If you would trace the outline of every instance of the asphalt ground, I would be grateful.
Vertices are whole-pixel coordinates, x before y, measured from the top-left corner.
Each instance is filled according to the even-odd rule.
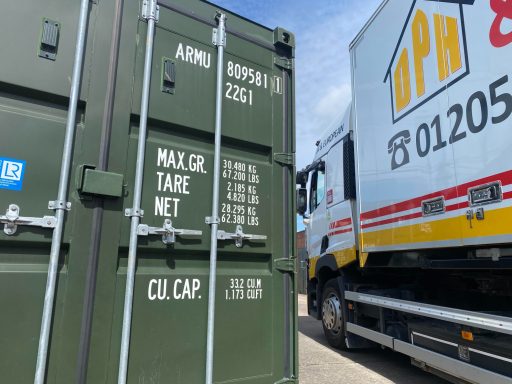
[[[392,383],[401,384],[447,384],[447,382],[411,365],[408,357],[389,350],[374,349],[343,352],[329,347],[324,337],[321,322],[307,315],[306,295],[299,295],[299,384],[388,384]]]

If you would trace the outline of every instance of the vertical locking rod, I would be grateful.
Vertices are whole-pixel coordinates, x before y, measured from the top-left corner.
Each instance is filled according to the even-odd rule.
[[[73,144],[76,126],[76,117],[80,86],[81,72],[83,62],[89,6],[89,0],[82,0],[81,3],[76,45],[67,118],[64,145],[62,158],[57,200],[55,206],[57,223],[53,231],[47,281],[39,341],[35,376],[34,380],[34,384],[43,384],[45,380],[49,339],[55,294],[55,290],[58,268],[58,264],[61,246],[64,220],[67,200],[68,188],[73,151]]]
[[[127,374],[130,340],[132,313],[133,297],[137,251],[138,241],[138,227],[140,223],[141,213],[141,202],[144,167],[148,112],[153,50],[154,40],[155,26],[158,16],[158,9],[157,0],[144,0],[143,16],[147,21],[147,33],[142,92],[140,122],[138,138],[138,144],[135,180],[133,190],[133,205],[131,211],[131,223],[125,293],[122,332],[118,378],[118,384],[125,384],[127,380]]]
[[[217,37],[214,42],[218,49],[217,70],[215,132],[214,175],[213,186],[211,226],[210,265],[209,282],[209,291],[208,312],[207,335],[206,372],[205,384],[212,384],[213,376],[214,329],[215,323],[215,306],[216,284],[217,260],[217,236],[219,221],[219,202],[221,150],[222,113],[223,91],[224,57],[224,50],[226,42],[226,33],[225,29],[226,15],[219,12],[217,16],[218,24],[217,32],[213,35]]]

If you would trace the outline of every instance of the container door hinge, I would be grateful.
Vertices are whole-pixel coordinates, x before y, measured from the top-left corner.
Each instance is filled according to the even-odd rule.
[[[157,3],[157,0],[143,0],[142,9],[142,18],[145,20],[153,19],[156,22],[160,21],[159,20],[159,7]]]
[[[218,231],[217,238],[219,240],[235,240],[236,247],[241,248],[244,240],[250,241],[267,240],[267,236],[263,235],[245,234],[241,225],[237,225],[235,233],[228,233],[224,231],[220,230]]]
[[[295,154],[293,153],[275,153],[274,156],[274,161],[275,161],[280,164],[290,166],[295,166]]]
[[[29,226],[45,228],[55,228],[57,223],[57,219],[53,216],[35,217],[20,217],[20,207],[12,203],[7,210],[5,215],[0,216],[0,223],[4,224],[4,233],[9,236],[13,235],[17,232],[17,228],[19,225],[24,226]]]
[[[289,378],[285,378],[273,384],[297,384],[298,382],[298,380],[296,379]]]
[[[279,67],[288,70],[293,70],[294,68],[294,66],[293,59],[289,59],[280,57],[274,57],[274,64]]]
[[[294,258],[284,258],[280,259],[275,259],[274,261],[276,269],[283,272],[286,272],[294,274],[296,273],[296,259]]]
[[[163,227],[160,228],[156,227],[151,227],[144,224],[139,224],[137,232],[139,236],[160,235],[162,236],[162,242],[167,245],[176,243],[176,236],[185,237],[195,237],[202,236],[202,231],[198,230],[178,229],[174,228],[170,219],[166,219],[164,222]]]

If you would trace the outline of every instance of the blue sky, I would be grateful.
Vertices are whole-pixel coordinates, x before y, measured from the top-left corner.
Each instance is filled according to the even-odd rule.
[[[314,2],[303,0],[211,0],[216,4],[271,28],[279,26],[292,31],[296,36],[296,83],[297,169],[301,169],[311,161],[314,154],[315,144],[324,131],[341,121],[342,116],[351,99],[349,44],[380,4],[382,0],[318,0]],[[302,225],[301,218],[297,223]]]
[[[303,168],[312,158],[316,142],[324,131],[340,120],[350,100],[350,59],[348,49],[349,44],[380,4],[382,0],[318,0],[314,2],[303,0],[211,0],[216,4],[271,28],[281,26],[293,32],[296,36],[297,47],[296,52],[296,65],[297,151],[297,169]]]

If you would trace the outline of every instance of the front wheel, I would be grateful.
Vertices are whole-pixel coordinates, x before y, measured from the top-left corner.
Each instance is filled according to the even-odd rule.
[[[325,336],[330,346],[339,349],[346,349],[345,324],[343,317],[342,304],[341,296],[339,290],[338,285],[336,280],[330,280],[325,284],[322,296],[322,323]]]

